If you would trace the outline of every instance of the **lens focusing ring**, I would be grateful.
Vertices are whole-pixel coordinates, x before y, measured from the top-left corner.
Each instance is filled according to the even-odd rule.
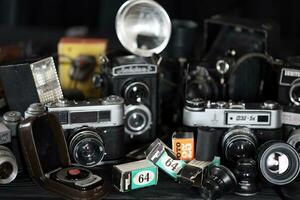
[[[152,120],[152,114],[148,107],[142,104],[137,104],[139,105],[130,105],[126,106],[125,111],[125,132],[129,134],[130,135],[141,135],[143,134],[151,128]],[[143,120],[145,120],[140,127],[136,128],[130,124],[129,120],[134,113],[140,115],[138,116],[142,116]]]
[[[295,180],[298,176],[300,171],[300,157],[298,153],[291,145],[281,142],[269,142],[261,147],[258,154],[258,161],[260,170],[265,179],[271,183],[277,185],[285,185],[290,183]],[[288,163],[284,162],[281,162],[282,163],[287,164],[289,165],[283,169],[285,169],[281,174],[279,170],[278,169],[279,173],[274,173],[274,169],[270,169],[270,164],[269,164],[272,157],[270,157],[276,154],[282,156],[283,160],[288,159]],[[280,169],[280,157],[276,160],[272,159],[276,161],[273,162],[279,166],[274,166],[277,167]]]
[[[8,148],[1,145],[0,146],[0,170],[2,173],[2,170],[7,173],[8,173],[7,176],[2,177],[3,175],[4,174],[0,174],[0,185],[3,184],[7,184],[13,181],[16,177],[18,173],[18,168],[15,156],[13,154]],[[10,169],[6,169],[7,165],[11,166],[10,167]],[[2,169],[3,168],[5,169]]]
[[[242,140],[244,140],[250,143],[253,147],[253,151],[255,151],[257,144],[257,138],[249,128],[240,126],[236,126],[228,130],[228,131],[225,135],[222,141],[222,149],[227,159],[232,159],[228,157],[228,149],[230,146],[232,144],[237,141]]]
[[[105,155],[105,149],[103,141],[99,134],[93,130],[86,129],[82,128],[84,129],[80,129],[74,132],[69,143],[69,151],[76,162],[77,163],[83,166],[88,167],[93,167],[100,164],[102,161]],[[99,148],[102,148],[103,150],[101,155],[98,159],[97,158],[98,162],[94,162],[94,164],[82,163],[81,162],[75,155],[78,155],[77,150],[78,152],[78,146],[82,140],[86,140],[84,139],[92,139],[92,140],[97,142],[99,146]]]

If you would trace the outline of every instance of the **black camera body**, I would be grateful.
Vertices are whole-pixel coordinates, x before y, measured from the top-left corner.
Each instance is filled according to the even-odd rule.
[[[71,159],[81,166],[88,167],[95,167],[103,164],[107,164],[116,162],[123,158],[126,152],[126,149],[124,141],[124,102],[122,97],[112,95],[102,99],[91,101],[82,101],[78,102],[72,101],[62,100],[56,103],[50,103],[46,104],[46,109],[40,109],[44,106],[40,104],[32,104],[25,113],[26,116],[35,116],[46,111],[55,115],[58,119],[63,128],[68,146]]]
[[[121,96],[124,98],[126,107],[125,110],[125,123],[126,140],[130,143],[134,141],[140,143],[145,143],[153,141],[156,137],[156,132],[158,117],[158,68],[152,59],[133,55],[121,54],[123,55],[109,55],[105,59],[103,56],[103,71],[102,76],[104,84],[104,91],[102,90],[105,96],[113,94]]]

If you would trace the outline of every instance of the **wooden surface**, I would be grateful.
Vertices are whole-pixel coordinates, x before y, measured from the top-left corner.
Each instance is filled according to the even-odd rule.
[[[117,191],[113,188],[109,188],[110,192],[106,199],[146,199],[150,200],[159,199],[180,199],[193,200],[200,199],[200,196],[197,191],[187,188],[177,183],[170,178],[166,175],[160,172],[159,177],[159,181],[157,186],[155,186],[139,190],[137,190],[125,193],[121,193]],[[18,199],[27,200],[48,200],[59,199],[58,197],[48,193],[38,186],[31,181],[30,179],[26,178],[27,179],[17,180],[13,183],[9,185],[4,186],[0,186],[0,199],[10,199],[14,200]],[[251,200],[281,200],[277,194],[273,189],[269,188],[265,188],[260,192],[256,195],[251,197],[241,197],[234,195],[226,195],[221,198],[221,200],[236,200],[240,199]]]

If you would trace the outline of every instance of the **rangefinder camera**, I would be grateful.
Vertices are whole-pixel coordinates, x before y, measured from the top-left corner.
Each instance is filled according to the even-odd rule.
[[[70,155],[74,162],[81,166],[88,167],[93,167],[108,163],[113,163],[121,159],[125,155],[124,134],[124,99],[118,96],[112,95],[99,100],[77,102],[75,101],[61,100],[55,103],[49,103],[45,105],[47,111],[56,115],[65,132],[65,136],[67,141]],[[33,104],[25,111],[29,117],[33,113],[38,113],[38,110],[42,110],[38,104]]]
[[[185,106],[183,110],[183,125],[190,127],[210,127],[215,128],[226,129],[233,128],[239,126],[243,126],[254,130],[255,135],[260,144],[271,139],[282,139],[282,119],[281,121],[282,110],[281,106],[277,103],[272,101],[268,101],[261,103],[245,103],[219,102],[212,102],[197,98],[192,99],[187,99]]]
[[[215,102],[205,101],[198,98],[194,98],[187,101],[183,110],[183,124],[187,126],[194,127],[205,126],[217,128],[231,128],[234,126],[246,126],[250,128],[257,129],[272,129],[281,128],[282,124],[281,118],[282,110],[281,106],[277,103],[272,101],[267,101],[263,103],[239,103]]]

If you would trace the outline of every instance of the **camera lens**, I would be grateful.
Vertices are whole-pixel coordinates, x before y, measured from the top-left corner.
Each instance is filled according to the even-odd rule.
[[[149,130],[152,122],[150,110],[144,105],[140,104],[141,105],[129,105],[125,110],[125,132],[131,135],[140,135],[144,133],[148,130]]]
[[[18,171],[18,169],[16,159],[13,154],[9,149],[5,147],[0,145],[0,184],[7,184],[11,182],[16,178]]]
[[[219,198],[224,194],[235,190],[236,188],[237,183],[236,178],[232,172],[227,168],[226,167],[221,165],[222,166],[214,166],[210,169],[208,177],[206,177],[203,181],[203,182],[202,186],[200,190],[202,199],[207,199],[207,200]]]
[[[238,127],[234,127],[227,132],[224,137],[222,142],[222,146],[223,152],[225,155],[226,159],[231,160],[237,160],[241,158],[248,158],[254,155],[256,150],[257,142],[256,136],[255,136],[249,128],[245,127],[241,127],[237,126]]]
[[[300,78],[299,78],[295,80],[291,83],[291,86],[289,92],[289,97],[291,102],[298,106],[300,105]]]
[[[138,131],[142,130],[146,123],[146,119],[145,115],[142,114],[144,113],[134,113],[128,117],[128,124],[131,128],[132,129]]]
[[[277,185],[285,185],[291,182],[296,179],[299,173],[300,169],[299,170],[300,164],[300,157],[297,151],[290,145],[285,143],[279,142],[270,142],[263,145],[260,149],[258,155],[258,161],[261,172],[265,179],[271,183]]]
[[[144,83],[140,82],[134,82],[132,83],[131,83],[127,86],[126,87],[124,93],[124,97],[127,101],[128,100],[136,102],[142,102],[149,97],[150,93],[149,87]]]
[[[300,129],[297,129],[293,131],[289,137],[287,141],[287,143],[294,147],[299,154],[300,152]]]
[[[105,152],[104,145],[102,140],[98,133],[92,130],[83,129],[85,130],[80,130],[74,134],[70,141],[69,147],[70,151],[71,154],[76,162],[77,163],[83,166],[90,167],[96,166],[96,165],[100,164],[103,159]]]
[[[246,158],[243,158],[237,161],[236,167],[234,170],[234,175],[235,173],[238,182],[237,184],[237,188],[235,194],[242,196],[252,196],[256,194],[258,190],[258,184],[256,179],[258,174],[255,160]]]
[[[13,170],[13,168],[12,164],[8,162],[5,162],[1,164],[0,167],[0,179],[5,179],[9,178],[9,177],[11,174]]]

